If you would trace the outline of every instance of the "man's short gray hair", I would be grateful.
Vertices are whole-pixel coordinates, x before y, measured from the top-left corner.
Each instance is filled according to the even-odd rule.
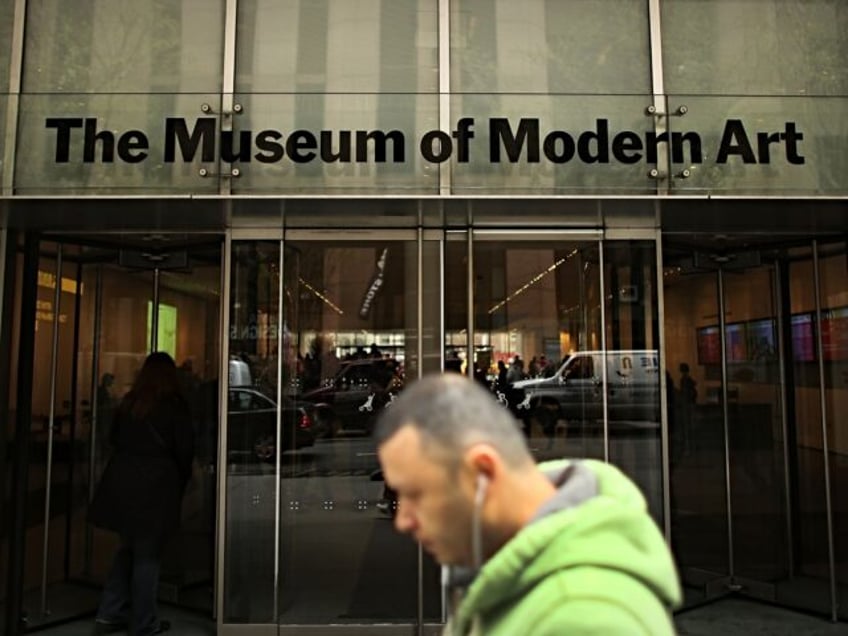
[[[456,465],[466,449],[477,443],[486,443],[494,447],[509,466],[516,468],[532,465],[533,461],[519,423],[506,408],[478,383],[462,375],[450,373],[429,375],[411,384],[380,416],[374,434],[377,447],[381,446],[403,427],[410,426],[420,432],[425,449],[443,456]]]

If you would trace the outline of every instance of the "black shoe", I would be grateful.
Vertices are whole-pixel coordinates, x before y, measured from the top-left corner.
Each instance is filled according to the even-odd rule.
[[[99,619],[96,619],[92,632],[93,636],[98,636],[127,631],[127,624],[123,622],[112,622]]]
[[[171,628],[171,622],[163,619],[159,621],[159,624],[157,628],[154,632],[154,634],[160,634],[169,631]]]

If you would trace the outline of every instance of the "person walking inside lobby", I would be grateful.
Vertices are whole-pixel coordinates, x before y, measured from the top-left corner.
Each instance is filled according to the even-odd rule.
[[[375,431],[378,454],[387,484],[397,491],[398,508],[394,523],[398,531],[411,535],[448,570],[452,598],[458,598],[444,632],[448,636],[540,636],[597,634],[658,636],[675,633],[670,611],[681,602],[681,590],[672,556],[637,487],[615,467],[596,460],[560,461],[536,466],[517,422],[486,390],[462,375],[430,375],[410,385],[381,417]]]
[[[193,433],[188,404],[181,392],[176,365],[166,352],[154,352],[147,357],[131,389],[118,406],[112,430],[113,454],[105,470],[90,508],[90,520],[93,525],[117,532],[121,541],[103,590],[95,622],[93,634],[105,634],[122,631],[138,636],[147,636],[167,631],[171,623],[158,618],[156,601],[161,557],[165,541],[179,526],[182,496],[190,476],[193,457]]]

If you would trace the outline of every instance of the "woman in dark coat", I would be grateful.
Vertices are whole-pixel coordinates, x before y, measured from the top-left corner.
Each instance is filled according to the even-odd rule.
[[[183,494],[191,473],[193,457],[193,433],[188,405],[181,393],[175,362],[166,352],[155,352],[148,356],[130,392],[125,396],[117,410],[112,431],[113,455],[106,469],[90,509],[90,520],[96,526],[120,533],[121,543],[105,585],[96,619],[94,634],[104,634],[131,629],[130,633],[141,636],[160,633],[170,628],[169,622],[158,620],[156,602],[161,555],[166,539],[178,528]]]

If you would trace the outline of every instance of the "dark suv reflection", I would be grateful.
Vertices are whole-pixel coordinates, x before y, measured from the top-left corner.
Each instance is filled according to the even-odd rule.
[[[251,387],[230,387],[228,391],[228,453],[231,461],[274,461],[277,453],[277,405],[271,398]],[[316,423],[315,410],[313,404],[284,399],[281,417],[281,438],[279,444],[283,451],[300,449],[314,444]]]
[[[366,358],[343,361],[335,377],[324,386],[308,391],[302,395],[302,399],[311,402],[321,414],[321,419],[329,424],[328,434],[336,436],[370,435],[377,414],[394,400],[403,387],[402,373],[397,360],[381,358]]]

